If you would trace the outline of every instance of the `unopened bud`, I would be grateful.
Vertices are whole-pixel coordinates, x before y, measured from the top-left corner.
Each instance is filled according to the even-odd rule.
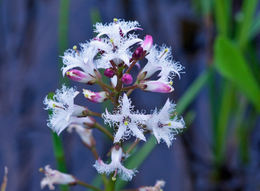
[[[83,83],[89,83],[89,82],[94,80],[93,78],[84,72],[80,70],[74,69],[70,70],[69,69],[66,73],[66,76],[72,80],[75,81]]]
[[[132,56],[132,58],[137,60],[144,56],[144,52],[145,53],[142,47],[141,46],[137,48],[134,52]]]
[[[169,93],[173,91],[174,89],[169,83],[161,81],[146,81],[141,83],[140,83],[139,87],[145,91],[148,91],[160,93]]]
[[[122,82],[127,85],[131,84],[133,81],[133,79],[131,75],[127,73],[123,74],[122,78]]]
[[[106,100],[107,98],[107,93],[104,91],[98,92],[94,92],[89,90],[83,89],[83,93],[86,98],[91,101],[96,103],[100,103]]]
[[[153,39],[151,35],[147,35],[146,34],[145,39],[142,44],[141,47],[142,47],[144,51],[149,52],[153,45]]]
[[[108,68],[104,71],[104,75],[109,78],[112,78],[115,74],[115,73],[112,69]]]

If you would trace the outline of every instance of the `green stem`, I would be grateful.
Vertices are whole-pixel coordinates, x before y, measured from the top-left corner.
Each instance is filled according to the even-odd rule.
[[[76,181],[77,184],[85,187],[90,189],[94,191],[102,191],[102,190],[94,186],[87,183],[83,182],[79,180]]]
[[[95,128],[97,128],[98,129],[106,135],[113,141],[113,135],[104,127],[97,122],[95,122],[94,127]]]
[[[57,164],[57,169],[62,172],[66,172],[67,171],[66,166],[64,151],[61,138],[55,133],[52,133],[53,140],[53,144],[54,154]],[[60,190],[65,191],[69,191],[69,187],[67,185],[63,185],[59,187],[62,189]]]

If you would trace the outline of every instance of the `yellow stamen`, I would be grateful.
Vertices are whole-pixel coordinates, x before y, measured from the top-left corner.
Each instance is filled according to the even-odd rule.
[[[73,50],[77,51],[75,50],[77,50],[77,46],[75,45],[73,46]]]
[[[125,121],[124,124],[125,125],[127,126],[128,125],[128,121]]]
[[[115,23],[119,21],[117,20],[119,19],[115,18],[113,20]]]
[[[116,177],[112,177],[112,181],[116,181]]]
[[[162,58],[169,50],[170,49],[166,48],[159,58]]]
[[[114,42],[113,39],[110,39],[110,42],[113,43]]]
[[[169,121],[168,126],[171,126],[171,122],[170,123]]]
[[[54,109],[56,106],[56,104],[55,104],[52,105]]]
[[[173,82],[171,81],[168,83],[171,85],[173,85]]]

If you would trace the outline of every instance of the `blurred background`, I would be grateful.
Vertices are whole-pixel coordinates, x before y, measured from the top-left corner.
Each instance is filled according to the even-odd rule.
[[[187,129],[177,137],[169,150],[165,144],[155,145],[153,137],[135,151],[140,160],[138,161],[130,157],[127,166],[138,167],[139,172],[130,184],[120,183],[127,188],[135,188],[146,185],[154,185],[155,181],[161,179],[166,181],[165,191],[260,191],[260,122],[259,118],[260,104],[260,68],[259,64],[260,54],[260,5],[259,0],[128,0],[0,0],[0,115],[0,179],[2,179],[5,165],[9,168],[7,191],[33,191],[40,190],[40,181],[43,175],[37,170],[49,163],[53,168],[59,168],[66,171],[89,183],[100,184],[93,166],[95,161],[90,152],[81,143],[77,135],[64,132],[61,140],[54,136],[46,125],[47,112],[43,110],[43,99],[48,93],[57,89],[61,85],[60,57],[66,49],[85,41],[93,37],[93,24],[98,21],[111,22],[115,17],[127,20],[137,20],[145,31],[139,33],[141,38],[150,33],[158,45],[165,44],[172,47],[174,59],[186,67],[181,79],[175,78],[174,83],[175,91],[171,94],[158,94],[136,91],[132,97],[137,108],[144,108],[149,111],[155,107],[161,107],[169,96],[178,104],[177,111],[185,118]],[[101,133],[95,132],[98,150],[104,157],[111,146]],[[100,112],[102,107],[82,99],[76,101]],[[81,191],[87,189],[76,186],[69,189],[74,191]],[[58,150],[53,148],[53,142],[59,145]],[[57,164],[56,160],[61,158],[63,162]],[[70,81],[71,86],[78,85]],[[62,187],[63,191],[69,188]],[[61,144],[64,150],[64,157]]]

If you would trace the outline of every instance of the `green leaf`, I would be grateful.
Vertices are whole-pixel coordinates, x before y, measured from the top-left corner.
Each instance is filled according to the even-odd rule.
[[[218,166],[223,163],[222,162],[224,158],[225,150],[226,146],[227,134],[229,118],[230,113],[232,104],[232,99],[234,95],[234,89],[231,84],[226,81],[224,84],[225,86],[223,90],[219,113],[218,118],[217,124],[216,128],[214,132],[214,142],[215,158],[215,162]]]
[[[218,32],[223,35],[228,36],[229,30],[230,21],[231,7],[231,1],[229,0],[215,0],[215,17],[217,25]]]
[[[58,41],[59,55],[63,55],[64,51],[68,48],[68,31],[69,23],[68,25],[69,17],[69,0],[61,0],[60,3],[59,17],[58,34]],[[62,74],[60,72],[60,84],[64,84],[68,86],[69,82],[68,78],[63,78]],[[60,59],[59,65],[59,69],[62,68],[63,63],[62,62]]]
[[[231,41],[226,38],[222,36],[219,36],[216,41],[215,44],[214,50],[215,56],[215,65],[217,69],[220,73],[222,75],[226,78],[231,81],[238,87],[240,91],[244,93],[247,98],[252,102],[259,112],[260,110],[260,90],[257,82],[252,74],[248,65],[243,57],[241,52],[240,51]]]
[[[239,26],[238,35],[238,37],[239,47],[243,49],[246,45],[249,39],[250,32],[253,21],[253,17],[257,6],[258,0],[245,0],[247,1],[243,1],[242,20],[242,21]]]
[[[202,13],[203,16],[205,16],[209,14],[210,14],[210,13],[212,9],[212,5],[213,1],[211,0],[193,0],[192,2],[193,6],[196,10],[197,13],[200,14]]]

